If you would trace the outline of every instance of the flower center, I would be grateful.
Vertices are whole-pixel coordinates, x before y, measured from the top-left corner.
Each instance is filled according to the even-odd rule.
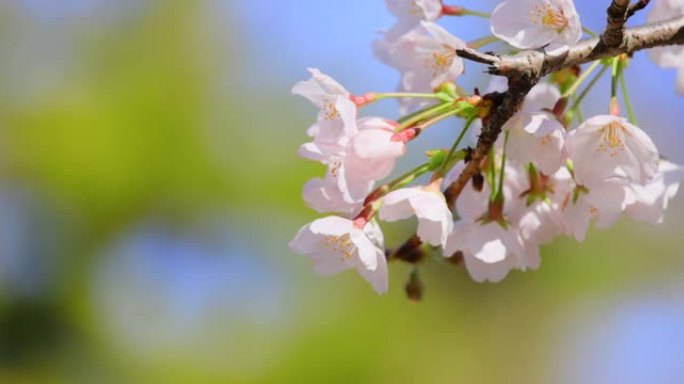
[[[540,24],[545,27],[555,29],[560,31],[568,25],[568,20],[561,9],[556,8],[547,1],[537,3],[530,12],[530,17],[533,23]]]
[[[329,101],[325,101],[323,105],[322,109],[324,113],[324,118],[327,120],[333,120],[339,117],[340,117],[340,113],[336,107],[334,102]]]
[[[342,165],[342,161],[336,158],[331,161],[329,165],[330,167],[330,171],[331,175],[333,178],[337,178],[339,174],[339,171]]]
[[[609,152],[610,157],[617,157],[619,153],[625,150],[624,135],[628,133],[625,127],[619,122],[612,122],[602,128],[601,141],[597,149],[598,152]]]
[[[422,9],[418,6],[415,0],[411,2],[411,4],[409,6],[408,13],[409,15],[414,16],[422,17],[423,15]]]
[[[432,70],[432,76],[435,77],[447,71],[452,64],[454,59],[456,55],[455,49],[447,45],[443,45],[443,50],[439,52],[433,52],[429,57],[425,59],[425,65],[428,69]]]
[[[352,241],[349,234],[345,234],[340,236],[326,236],[324,240],[324,246],[328,249],[333,253],[340,256],[344,260],[350,258],[352,254],[356,249],[356,247]]]

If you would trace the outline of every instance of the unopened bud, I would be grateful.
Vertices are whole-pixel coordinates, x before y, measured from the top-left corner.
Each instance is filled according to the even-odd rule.
[[[465,15],[465,11],[464,8],[458,6],[452,5],[443,5],[442,8],[442,12],[441,10],[442,15],[455,16],[461,16]]]
[[[621,113],[620,108],[619,101],[618,103],[617,97],[612,97],[610,103],[609,113],[613,116],[620,116]]]
[[[357,107],[361,107],[366,105],[376,100],[377,94],[375,93],[367,93],[365,94],[360,96],[352,95],[349,96],[350,99]]]
[[[424,285],[420,277],[417,269],[414,269],[409,276],[409,279],[404,287],[407,297],[411,300],[415,302],[421,301],[424,291]]]
[[[481,193],[484,187],[485,179],[482,173],[478,173],[472,177],[472,185],[474,190]]]

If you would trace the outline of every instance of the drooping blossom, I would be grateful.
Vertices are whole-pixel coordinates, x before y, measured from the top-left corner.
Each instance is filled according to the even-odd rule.
[[[338,151],[340,146],[346,145],[347,139],[357,133],[356,121],[357,117],[357,108],[350,98],[350,93],[341,85],[329,76],[322,73],[317,69],[311,67],[309,71],[312,76],[309,80],[299,82],[292,88],[292,93],[305,97],[320,109],[316,123],[309,128],[308,134],[313,137],[319,151],[327,154]]]
[[[407,219],[413,216],[418,218],[417,234],[422,241],[427,242],[435,246],[444,246],[447,238],[453,227],[453,219],[452,214],[447,205],[444,196],[437,185],[432,184],[425,187],[413,187],[400,189],[389,193],[384,198],[379,214],[380,219],[389,222]]]
[[[397,37],[402,34],[420,24],[421,21],[435,22],[442,14],[443,5],[441,0],[386,0],[387,9],[397,18],[397,23],[389,30],[388,35]]]
[[[551,113],[545,112],[530,113],[525,111],[521,111],[515,115],[504,124],[503,130],[509,134],[506,151],[511,161],[524,165],[532,162],[543,174],[552,175],[565,163],[565,155],[563,151],[566,133],[564,127]]]
[[[600,115],[589,118],[576,129],[570,132],[566,141],[566,149],[568,156],[574,164],[574,175],[577,182],[590,188],[608,178],[623,175],[629,182],[643,184],[652,179],[657,173],[659,155],[655,145],[648,135],[638,127],[631,124],[625,119],[621,117],[606,115]]]
[[[438,25],[430,22],[423,21],[413,29],[395,38],[388,36],[375,42],[374,49],[376,56],[384,63],[398,69],[403,74],[399,90],[410,92],[430,92],[445,81],[455,81],[464,71],[464,64],[462,59],[456,55],[456,50],[465,47],[465,43]]]
[[[359,212],[363,203],[362,199],[352,202],[348,202],[344,197],[336,180],[330,176],[323,178],[315,178],[310,180],[304,185],[302,194],[304,200],[309,207],[321,213],[338,213],[347,217],[351,217]],[[368,183],[366,189],[367,193],[372,187],[372,183]]]
[[[529,268],[536,269],[540,263],[539,251],[538,247],[526,247],[516,227],[512,224],[505,228],[499,223],[494,221],[487,223],[460,221],[455,224],[454,229],[448,239],[444,251],[444,257],[463,257],[464,262],[467,270],[473,280],[480,282],[500,282],[513,269],[525,270]]]
[[[405,154],[406,150],[406,145],[399,136],[395,134],[395,127],[394,123],[385,119],[374,117],[366,117],[358,121],[359,132],[351,138],[351,154],[347,163],[350,171],[357,177],[364,177],[371,180],[379,180],[388,176],[394,168],[397,159]]]
[[[677,92],[684,95],[684,46],[678,45],[670,45],[672,46],[656,47],[649,50],[649,57],[658,65],[664,68],[673,68],[677,70]],[[680,0],[659,0],[654,2],[651,11],[646,18],[649,23],[654,23],[670,19],[675,17],[684,15],[684,1]]]
[[[378,226],[371,222],[363,224],[363,227],[351,220],[334,216],[330,216],[312,222],[302,227],[288,246],[296,253],[309,256],[313,262],[315,271],[324,276],[334,275],[349,269],[356,269],[358,273],[372,285],[377,293],[386,293],[388,286],[388,275],[382,234]]]
[[[636,200],[632,205],[628,206],[626,212],[632,219],[652,224],[660,224],[663,220],[664,212],[667,208],[670,200],[678,193],[680,183],[684,180],[684,167],[662,159],[659,164],[659,168],[658,172],[653,180],[644,185],[631,185],[636,196]]]
[[[618,219],[628,206],[636,202],[636,197],[628,180],[622,177],[612,177],[595,184],[590,188],[586,189],[579,185],[580,190],[575,191],[576,195],[569,196],[568,202],[564,206],[562,211],[564,220],[565,233],[580,242],[584,241],[587,231],[593,221],[598,229],[610,227]]]
[[[505,0],[495,8],[490,19],[492,33],[516,48],[525,49],[533,49],[545,47],[546,52],[550,54],[559,54],[579,41],[582,35],[582,28],[579,17],[572,0]]]
[[[299,152],[302,157],[319,161],[328,166],[325,184],[317,182],[308,189],[309,202],[312,206],[321,208],[332,207],[337,208],[329,212],[344,212],[339,209],[348,206],[352,208],[362,202],[373,187],[374,182],[388,176],[392,171],[398,158],[406,152],[406,144],[397,138],[394,131],[395,125],[388,120],[374,117],[365,117],[357,121],[358,131],[346,140],[344,145],[338,144],[336,152],[326,152],[316,141],[302,145]],[[322,186],[328,187],[327,191],[320,190]],[[341,195],[342,201],[334,200]],[[317,191],[311,188],[316,187]]]

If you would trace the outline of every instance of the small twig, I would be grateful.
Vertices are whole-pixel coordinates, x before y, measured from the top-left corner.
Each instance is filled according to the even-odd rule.
[[[626,16],[627,19],[631,18],[635,14],[649,5],[650,1],[651,0],[638,0],[637,2],[629,6]]]

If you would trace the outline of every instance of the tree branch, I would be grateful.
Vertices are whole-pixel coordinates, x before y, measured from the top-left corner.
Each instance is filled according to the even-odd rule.
[[[639,11],[645,8],[650,2],[650,0],[638,0],[637,2],[631,5],[630,6],[627,12],[626,18],[628,19],[630,18]]]
[[[531,70],[540,72],[543,76],[561,69],[583,64],[607,57],[611,57],[621,54],[631,54],[638,51],[659,46],[676,45],[684,45],[684,15],[667,21],[647,25],[625,31],[623,42],[613,48],[601,42],[601,38],[595,38],[582,41],[563,54],[555,56],[549,56],[537,51],[526,51],[514,56],[506,55],[500,56],[478,52],[470,48],[461,49],[456,51],[460,57],[490,66],[488,72],[495,75],[500,75],[509,77],[519,73],[527,72]]]
[[[483,128],[476,147],[471,154],[471,158],[457,180],[447,187],[444,193],[449,207],[453,210],[456,201],[469,181],[480,172],[480,165],[500,135],[503,126],[520,108],[528,92],[544,76],[562,69],[572,67],[607,57],[612,57],[622,54],[630,54],[645,49],[661,46],[684,44],[684,16],[662,22],[625,30],[624,25],[628,18],[648,4],[649,0],[641,0],[630,8],[628,0],[613,0],[609,9],[608,27],[601,37],[582,41],[563,54],[556,56],[548,56],[538,51],[526,51],[514,56],[485,53],[469,48],[460,49],[455,52],[462,58],[487,65],[489,74],[504,76],[509,79],[509,89],[504,93],[493,93],[483,96],[492,101],[492,108],[489,116],[483,119]],[[421,244],[414,235],[405,245],[405,249],[417,249]]]
[[[480,162],[484,159],[499,135],[503,126],[519,109],[527,93],[543,76],[561,69],[575,66],[607,57],[611,57],[621,54],[630,54],[637,51],[658,46],[684,44],[684,16],[672,20],[623,31],[621,41],[614,45],[604,42],[607,36],[617,36],[618,23],[610,21],[604,34],[599,38],[586,40],[571,48],[564,54],[556,56],[549,56],[537,51],[528,51],[515,56],[499,56],[483,53],[467,48],[457,51],[458,56],[477,62],[487,64],[491,74],[506,76],[509,80],[509,90],[502,94],[495,93],[485,96],[494,99],[493,108],[488,118],[483,121],[482,133],[479,138],[471,159],[457,180],[447,187],[445,194],[449,206],[453,208],[456,200],[471,178],[479,172]],[[623,20],[629,3],[623,0],[613,0],[611,6],[614,15],[624,10]],[[620,28],[624,28],[624,19]]]
[[[626,17],[628,11],[630,0],[613,0],[607,11],[608,16],[607,19],[607,26],[605,31],[600,37],[601,44],[603,44],[607,47],[618,47],[624,40]]]

